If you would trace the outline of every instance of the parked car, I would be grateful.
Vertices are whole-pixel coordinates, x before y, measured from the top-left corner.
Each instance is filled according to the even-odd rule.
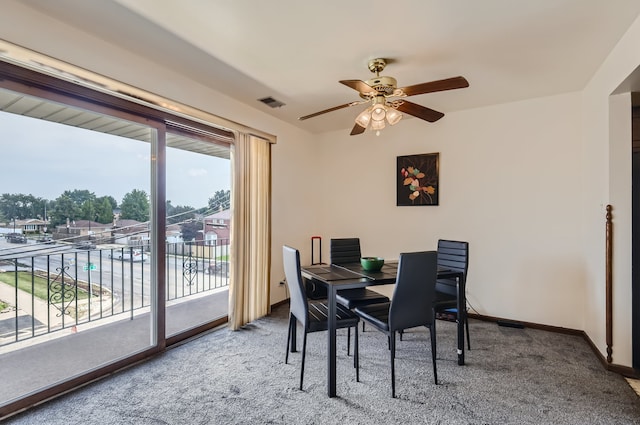
[[[10,243],[27,243],[27,239],[25,235],[17,233],[11,233],[6,235],[6,240]]]
[[[48,244],[52,244],[55,243],[55,242],[52,237],[48,235],[45,235],[37,239],[37,242],[42,243]]]
[[[148,255],[139,249],[135,249],[132,251],[128,249],[121,249],[115,250],[109,254],[109,258],[117,259],[123,261],[144,262],[148,260]]]
[[[216,261],[218,262],[214,262],[210,263],[207,269],[207,273],[210,274],[217,274],[228,277],[229,275],[229,263],[225,261]]]
[[[76,248],[81,249],[88,250],[92,250],[97,248],[96,244],[90,241],[80,241],[75,244]]]

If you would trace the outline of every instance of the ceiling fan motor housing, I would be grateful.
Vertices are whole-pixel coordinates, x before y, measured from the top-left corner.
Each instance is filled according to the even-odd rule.
[[[365,82],[379,93],[387,96],[391,96],[394,92],[397,86],[397,81],[395,78],[386,76],[380,76],[369,80]]]

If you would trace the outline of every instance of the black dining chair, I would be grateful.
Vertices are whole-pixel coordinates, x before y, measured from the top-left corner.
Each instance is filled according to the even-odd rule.
[[[395,369],[396,333],[403,330],[420,326],[426,326],[430,331],[431,347],[434,381],[437,385],[435,312],[433,306],[435,298],[435,289],[437,274],[437,254],[434,250],[424,252],[404,253],[400,255],[395,289],[390,303],[377,304],[359,307],[355,308],[355,313],[363,319],[388,336],[391,362],[392,397],[395,397]]]
[[[283,246],[283,261],[286,280],[290,294],[290,309],[285,364],[288,363],[289,350],[296,331],[298,321],[302,326],[304,331],[301,366],[300,383],[300,391],[303,387],[303,382],[306,351],[307,333],[328,330],[328,308],[326,300],[309,300],[306,296],[300,268],[300,255],[298,250],[287,246]],[[355,328],[354,347],[354,365],[356,369],[356,381],[359,381],[358,327],[359,317],[350,310],[337,303],[336,318],[336,328]],[[291,351],[296,351],[294,344]]]
[[[453,316],[457,321],[465,326],[467,342],[467,347],[470,351],[469,324],[467,318],[466,310],[461,314],[457,310],[457,284],[456,279],[437,279],[436,284],[436,297],[435,308],[436,314],[441,314],[447,316]],[[438,257],[437,263],[439,268],[443,268],[464,273],[461,284],[466,285],[466,279],[468,267],[469,251],[469,243],[464,241],[445,240],[441,239],[438,243],[437,249]]]
[[[360,263],[361,257],[360,238],[335,238],[330,240],[330,255],[332,264],[341,265],[353,263]],[[365,288],[357,288],[353,289],[347,289],[338,291],[336,295],[336,301],[340,304],[352,310],[361,306],[389,302],[388,297],[375,291]],[[363,332],[364,330],[364,321],[363,323]]]

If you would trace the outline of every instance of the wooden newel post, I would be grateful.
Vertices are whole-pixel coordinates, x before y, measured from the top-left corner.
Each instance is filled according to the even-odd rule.
[[[613,236],[612,221],[612,207],[610,204],[606,206],[606,328],[607,360],[608,363],[612,363],[612,253],[613,245],[612,240]]]

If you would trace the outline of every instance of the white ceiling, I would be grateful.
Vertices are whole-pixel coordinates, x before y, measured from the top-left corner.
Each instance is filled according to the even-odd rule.
[[[411,101],[445,113],[488,105],[581,90],[640,12],[640,0],[403,0],[325,0],[314,2],[299,0],[134,0],[23,0],[22,2],[51,16],[167,66],[201,83],[308,131],[315,132],[352,128],[355,116],[364,106],[355,106],[300,122],[297,117],[359,99],[358,93],[337,82],[344,79],[367,80],[373,76],[367,68],[369,59],[380,57],[393,60],[382,74],[396,77],[399,87],[461,75],[469,81],[470,88],[413,96]],[[282,108],[271,109],[256,100],[269,96],[286,103]]]

